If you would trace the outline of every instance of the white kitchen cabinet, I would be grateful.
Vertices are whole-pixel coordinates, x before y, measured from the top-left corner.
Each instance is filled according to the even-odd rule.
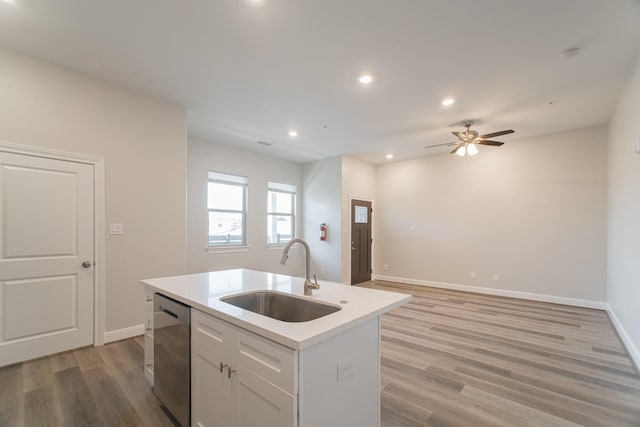
[[[239,417],[237,423],[228,425],[236,425],[240,427],[255,427],[259,426],[270,427],[297,426],[297,414],[296,397],[275,386],[271,383],[245,367],[240,365],[236,368],[237,382],[237,398],[236,402],[238,406],[235,412]]]
[[[379,426],[379,319],[375,318],[337,334],[310,347],[297,351],[192,308],[192,425],[211,427],[349,427],[358,425]]]
[[[294,384],[297,361],[294,361],[295,351],[220,320],[192,309],[192,425],[207,427],[253,427],[257,426],[272,427],[297,426],[297,404],[295,392],[297,388]]]
[[[146,315],[145,322],[144,345],[144,371],[145,377],[150,385],[154,386],[154,327],[153,323],[154,319],[153,296],[153,291],[145,287],[145,311]]]
[[[226,365],[223,360],[228,360],[210,346],[203,339],[192,338],[191,361],[192,377],[191,381],[192,407],[191,412],[192,426],[232,426],[238,423],[233,421],[235,416],[233,396],[232,383],[227,377]]]

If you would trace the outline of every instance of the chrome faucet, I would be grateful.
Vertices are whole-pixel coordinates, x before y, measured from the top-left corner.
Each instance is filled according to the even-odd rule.
[[[296,238],[289,241],[285,247],[280,264],[285,265],[288,258],[288,254],[290,247],[296,243],[300,243],[305,248],[306,256],[305,274],[304,291],[305,296],[312,296],[312,290],[318,290],[320,287],[317,282],[315,274],[313,275],[314,281],[313,283],[310,279],[310,249],[308,243],[302,239]]]

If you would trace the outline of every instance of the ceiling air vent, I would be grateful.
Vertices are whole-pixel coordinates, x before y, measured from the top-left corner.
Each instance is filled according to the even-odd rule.
[[[273,144],[269,142],[263,141],[257,141],[257,145],[258,144],[265,146],[272,146]]]

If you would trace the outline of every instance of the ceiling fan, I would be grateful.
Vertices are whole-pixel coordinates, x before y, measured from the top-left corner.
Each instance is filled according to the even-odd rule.
[[[464,156],[466,155],[472,156],[478,153],[477,145],[501,146],[505,143],[489,139],[496,137],[509,134],[514,133],[514,130],[506,130],[490,133],[483,135],[479,135],[477,131],[470,130],[470,128],[473,124],[473,121],[467,120],[463,124],[466,130],[462,132],[451,132],[460,140],[455,142],[432,145],[424,148],[431,148],[441,146],[449,146],[456,145],[450,153],[451,154],[456,154],[460,156]]]

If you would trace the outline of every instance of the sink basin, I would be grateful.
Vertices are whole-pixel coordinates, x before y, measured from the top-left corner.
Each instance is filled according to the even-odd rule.
[[[229,296],[221,298],[223,302],[275,319],[287,322],[303,322],[317,319],[340,310],[341,307],[277,292],[271,291],[257,291],[253,292]]]

